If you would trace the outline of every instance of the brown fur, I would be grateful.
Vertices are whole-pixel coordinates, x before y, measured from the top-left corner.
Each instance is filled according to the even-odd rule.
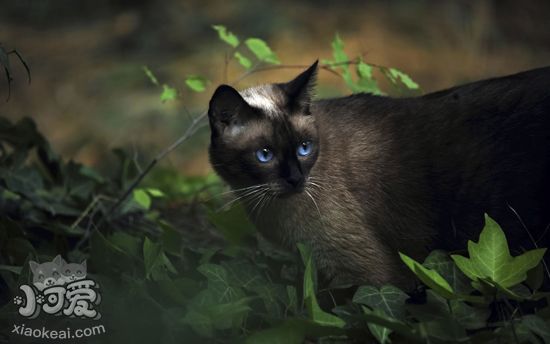
[[[398,256],[399,250],[421,261],[433,248],[465,249],[467,239],[476,239],[483,224],[483,215],[486,211],[503,226],[516,251],[533,247],[533,236],[543,247],[548,241],[544,230],[550,222],[550,189],[548,178],[550,171],[550,68],[479,82],[416,98],[398,99],[361,94],[340,98],[311,102],[310,96],[316,65],[289,83],[265,86],[259,91],[249,90],[242,93],[245,99],[228,89],[217,92],[211,100],[209,113],[212,131],[210,157],[215,170],[235,189],[267,183],[265,194],[247,202],[246,191],[236,191],[245,201],[250,217],[265,236],[290,248],[300,241],[311,245],[320,271],[335,283],[356,283],[409,285],[410,277]],[[267,165],[254,161],[254,151],[267,145],[273,148],[276,158]],[[305,138],[314,142],[314,153],[309,157],[295,159],[295,147]],[[304,189],[290,189],[284,181],[291,173],[305,179]],[[242,125],[241,131],[235,137],[228,134],[234,125]],[[523,224],[511,209],[519,213]]]

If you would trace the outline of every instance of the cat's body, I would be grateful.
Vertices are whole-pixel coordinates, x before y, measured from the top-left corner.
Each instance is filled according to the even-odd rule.
[[[245,203],[252,219],[264,235],[291,248],[299,241],[312,245],[319,269],[335,283],[408,284],[409,278],[396,252],[400,251],[420,260],[433,248],[464,249],[468,239],[475,239],[483,225],[483,213],[487,213],[500,223],[516,249],[532,248],[534,244],[515,212],[519,214],[535,241],[541,237],[550,221],[550,67],[506,77],[482,81],[416,98],[395,99],[362,94],[307,103],[309,113],[298,118],[313,117],[317,132],[313,141],[316,147],[315,160],[302,173],[305,179],[305,190],[269,198],[260,208],[253,202]],[[235,188],[241,188],[247,183],[231,183],[234,179],[221,167],[215,169]],[[253,100],[245,90],[244,99],[255,109],[265,108],[265,104],[251,105],[263,96],[256,94]],[[215,142],[210,154],[214,164],[218,163]],[[296,122],[296,110],[291,110],[288,116],[291,123]],[[543,246],[550,241],[546,235],[538,244]],[[274,96],[267,100],[276,103],[280,97]]]

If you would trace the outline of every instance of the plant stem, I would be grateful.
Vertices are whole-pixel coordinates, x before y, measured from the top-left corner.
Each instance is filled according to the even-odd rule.
[[[144,178],[156,165],[162,159],[194,134],[202,125],[201,121],[208,115],[206,111],[194,118],[192,122],[182,136],[181,136],[173,143],[158,154],[153,159],[132,183],[121,197],[119,197],[117,201],[105,216],[101,220],[97,227],[100,227],[108,219],[112,216],[113,213],[117,210]]]

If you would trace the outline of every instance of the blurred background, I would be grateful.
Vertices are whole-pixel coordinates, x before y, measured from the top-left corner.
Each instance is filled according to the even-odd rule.
[[[314,1],[176,0],[1,0],[0,5],[0,42],[6,50],[18,49],[31,69],[32,83],[28,86],[25,68],[11,56],[12,85],[10,102],[6,102],[7,82],[4,74],[0,72],[0,115],[14,120],[27,116],[32,117],[57,151],[65,157],[106,169],[114,155],[108,152],[117,147],[127,148],[144,164],[158,152],[178,138],[188,125],[189,114],[196,115],[206,109],[208,100],[215,87],[224,81],[224,59],[229,47],[220,41],[211,26],[220,23],[241,38],[258,37],[267,41],[284,65],[308,65],[316,59],[331,58],[331,41],[337,31],[345,42],[348,56],[364,55],[367,62],[398,68],[408,74],[428,92],[483,78],[508,74],[550,64],[550,2],[545,0],[411,1],[338,1],[318,0]],[[209,131],[205,128],[192,139],[176,150],[163,162],[188,175],[200,175],[209,172],[206,151]],[[255,74],[236,85],[241,88],[254,84],[290,79],[297,73],[297,69],[282,69]],[[321,72],[318,92],[322,97],[349,93],[341,79],[327,72]],[[162,102],[159,97],[161,91],[144,73],[143,66],[147,66],[163,84],[169,84],[178,90],[177,101]],[[184,79],[190,75],[201,75],[212,81],[203,93],[192,93],[185,86]],[[229,81],[237,78],[244,70],[233,61],[228,68]]]

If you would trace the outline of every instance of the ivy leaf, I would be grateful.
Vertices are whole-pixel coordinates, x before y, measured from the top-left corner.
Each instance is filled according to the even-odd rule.
[[[176,273],[177,272],[172,264],[162,249],[161,244],[155,243],[150,240],[146,237],[144,241],[143,248],[143,253],[146,276],[147,278],[151,278],[154,280],[158,280],[163,278],[166,276],[166,272]]]
[[[490,310],[485,307],[474,307],[470,306],[462,301],[456,300],[451,300],[450,305],[452,312],[454,318],[465,328],[469,330],[475,330],[483,328],[487,325],[487,320],[490,314]]]
[[[220,296],[217,292],[207,288],[198,294],[190,300],[186,313],[182,320],[184,323],[188,324],[199,334],[206,337],[212,337],[214,334],[214,330],[226,330],[232,328],[240,328],[248,313],[251,309],[249,303],[253,298],[247,297],[231,300],[220,300]]]
[[[187,86],[187,87],[196,92],[201,92],[205,91],[206,87],[209,82],[205,77],[193,75],[186,78],[185,82]]]
[[[353,302],[366,305],[373,309],[381,309],[386,315],[399,320],[404,320],[405,314],[405,301],[409,298],[407,294],[400,290],[400,289],[390,285],[384,286],[379,289],[372,286],[360,286],[353,297]]]
[[[326,326],[342,327],[346,324],[342,319],[332,314],[323,311],[318,304],[315,292],[315,275],[316,273],[311,250],[309,247],[299,243],[298,248],[305,266],[303,286],[303,297],[311,319],[318,324]]]
[[[387,316],[382,312],[375,312],[371,310],[366,306],[362,306],[363,314],[363,318],[368,322],[366,323],[375,324],[379,326],[387,328],[400,334],[406,337],[413,339],[417,341],[421,339],[416,330],[412,328],[405,323],[396,319],[391,318]]]
[[[485,215],[485,226],[480,235],[478,243],[471,241],[468,242],[468,251],[470,258],[468,258],[458,255],[451,256],[459,268],[469,277],[473,280],[484,279],[488,279],[503,288],[508,288],[516,285],[524,281],[527,277],[527,272],[536,267],[543,257],[546,249],[537,249],[528,251],[519,256],[515,257],[511,257],[505,235],[499,225],[487,215]]]
[[[386,327],[378,325],[374,323],[368,321],[367,326],[368,328],[371,333],[377,340],[380,344],[383,344],[391,342],[389,338],[390,333],[393,331]],[[380,309],[374,309],[371,314],[379,316],[383,316],[386,314]]]
[[[469,294],[473,289],[468,278],[457,266],[453,260],[452,260],[447,252],[440,250],[433,250],[424,261],[423,265],[428,268],[437,271],[450,285],[455,293],[465,294]]]
[[[246,57],[240,53],[239,52],[235,52],[234,56],[237,60],[241,66],[242,66],[246,69],[250,69],[252,66],[252,62]]]
[[[177,95],[177,90],[165,84],[163,84],[163,91],[160,97],[160,99],[163,103],[164,102],[176,99]]]
[[[261,39],[257,38],[250,38],[245,41],[246,45],[250,50],[260,61],[272,64],[281,64],[278,58],[276,55],[267,44],[266,42]]]
[[[238,46],[240,42],[236,35],[229,31],[228,32],[226,27],[221,25],[213,25],[212,28],[218,33],[219,39],[226,43],[234,48]]]
[[[399,254],[402,260],[421,281],[440,295],[448,299],[456,298],[454,291],[447,281],[440,275],[437,271],[429,269],[423,266],[411,258],[400,252]]]
[[[240,287],[232,285],[230,282],[227,269],[220,265],[208,263],[200,266],[196,269],[208,279],[208,288],[217,294],[217,299],[221,302],[230,302],[244,297],[244,293]]]

